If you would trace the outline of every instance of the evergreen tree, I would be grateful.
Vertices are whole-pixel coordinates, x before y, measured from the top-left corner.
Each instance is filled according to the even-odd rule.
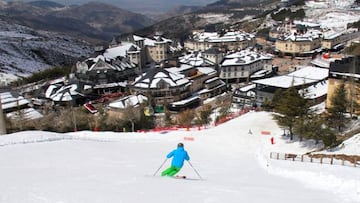
[[[287,127],[290,133],[290,138],[292,141],[293,137],[293,129],[296,123],[297,119],[298,119],[308,114],[308,106],[307,102],[298,92],[296,88],[292,87],[290,87],[290,88],[281,92],[276,92],[278,93],[274,94],[278,96],[274,97],[272,102],[275,108],[274,109],[277,114],[274,115],[274,118],[280,126]]]
[[[326,125],[326,120],[321,117],[321,116],[316,114],[312,114],[312,115],[298,119],[294,128],[294,132],[302,138],[310,139],[314,139],[318,144],[318,141],[322,141],[325,146],[330,146],[336,143],[336,136],[334,132]]]
[[[339,132],[340,132],[345,125],[346,123],[345,115],[346,111],[347,103],[348,103],[346,97],[347,93],[343,82],[341,85],[337,87],[333,95],[330,99],[331,103],[331,105],[328,109],[329,116],[328,117],[330,125],[331,125],[337,128]]]

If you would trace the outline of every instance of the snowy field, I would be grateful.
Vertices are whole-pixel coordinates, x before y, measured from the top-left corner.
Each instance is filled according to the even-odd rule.
[[[283,131],[276,124],[269,113],[261,112],[251,112],[224,124],[204,130],[177,131],[157,133],[131,133],[91,132],[87,131],[63,134],[35,131],[30,131],[0,136],[0,202],[13,203],[17,202],[38,203],[59,202],[63,203],[116,202],[216,202],[265,202],[269,203],[290,202],[294,203],[307,202],[360,202],[360,168],[310,163],[274,160],[269,158],[269,152],[304,153],[315,148],[310,142],[291,142],[281,135]],[[187,162],[178,175],[185,175],[190,179],[186,180],[159,177],[159,173],[169,165],[169,160],[154,177],[153,175],[164,161],[167,153],[176,147],[178,142],[183,142],[191,158],[190,162],[203,179],[202,180]],[[354,141],[346,143],[347,154],[359,154],[359,138]],[[271,146],[270,137],[275,137],[275,144]],[[269,131],[271,135],[263,135],[261,131]],[[336,153],[343,153],[340,148]]]

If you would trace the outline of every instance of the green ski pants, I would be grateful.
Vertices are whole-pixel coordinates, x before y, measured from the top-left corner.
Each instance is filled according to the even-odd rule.
[[[173,167],[175,166],[170,166],[170,167],[163,171],[161,175],[164,176],[173,176],[180,171],[181,168]]]

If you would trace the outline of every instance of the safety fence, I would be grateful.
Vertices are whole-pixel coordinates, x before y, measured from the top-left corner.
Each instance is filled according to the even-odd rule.
[[[202,130],[207,128],[209,126],[173,126],[169,127],[157,127],[153,129],[141,130],[136,131],[145,133],[148,132],[161,132],[178,131],[197,131]],[[250,108],[245,108],[237,112],[230,113],[226,116],[220,119],[216,122],[214,122],[214,126],[216,126],[224,123],[228,121],[236,118],[249,112],[250,111],[257,111],[260,109]]]
[[[284,153],[270,152],[270,159],[284,160],[293,161],[305,162],[323,164],[338,165],[355,167],[359,167],[360,165],[360,156],[355,156],[340,154],[302,154],[304,155],[292,154]]]

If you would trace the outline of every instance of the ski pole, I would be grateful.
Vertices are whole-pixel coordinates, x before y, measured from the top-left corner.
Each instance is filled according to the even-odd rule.
[[[154,176],[155,176],[157,172],[161,169],[164,164],[166,163],[167,159],[165,159],[163,163],[161,165],[155,172],[153,175]]]
[[[199,173],[197,171],[193,166],[190,161],[187,161],[189,164],[193,169],[200,179],[203,180]]]

